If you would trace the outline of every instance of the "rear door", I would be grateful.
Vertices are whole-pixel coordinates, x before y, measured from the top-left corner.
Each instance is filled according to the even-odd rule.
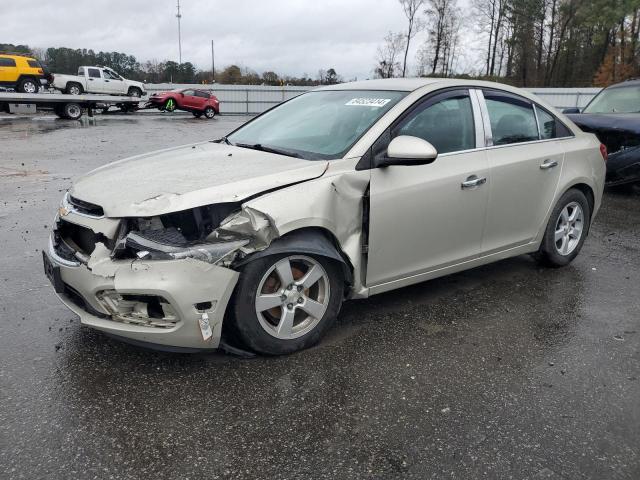
[[[205,107],[209,98],[209,94],[206,92],[198,90],[196,90],[195,93],[195,107],[199,110],[204,110]]]
[[[0,57],[0,83],[14,84],[18,78],[18,71],[15,59],[7,57]]]
[[[107,88],[100,70],[99,68],[90,68],[85,69],[87,70],[86,81],[87,79],[87,91],[91,93],[108,93]]]
[[[507,92],[486,89],[482,91],[485,101],[481,103],[485,116],[485,128],[490,135],[493,145],[487,149],[491,180],[486,226],[482,244],[482,253],[487,254],[523,245],[532,241],[538,232],[549,210],[557,188],[564,159],[563,146],[558,138],[563,125],[550,113],[534,105],[530,100]]]
[[[195,109],[197,106],[197,97],[195,97],[195,91],[191,89],[183,90],[180,102],[180,107],[187,109]]]
[[[372,170],[370,184],[369,247],[366,284],[379,292],[393,287],[394,281],[436,270],[477,257],[480,252],[488,195],[489,173],[484,145],[480,112],[475,95],[464,88],[431,95],[414,107],[374,144],[372,151],[374,156],[385,155],[388,143],[398,135],[408,135],[425,139],[434,145],[440,155],[432,164],[417,166],[391,166]]]

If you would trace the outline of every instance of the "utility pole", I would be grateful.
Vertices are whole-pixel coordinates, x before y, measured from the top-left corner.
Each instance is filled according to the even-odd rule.
[[[211,43],[211,47],[212,65],[212,83],[215,83],[215,67],[214,46],[214,42],[212,39]]]
[[[177,13],[176,17],[178,21],[178,25],[179,53],[179,62],[180,66],[182,64],[181,43],[181,18],[182,16],[180,12],[180,2],[181,1],[177,0]]]

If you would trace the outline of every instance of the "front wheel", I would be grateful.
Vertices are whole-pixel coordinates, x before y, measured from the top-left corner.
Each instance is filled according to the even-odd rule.
[[[142,96],[142,93],[140,89],[135,87],[131,87],[128,91],[128,96],[138,98]]]
[[[172,98],[168,98],[170,99],[167,99],[163,107],[164,110],[170,112],[171,112],[175,111],[177,104],[176,106],[176,101]]]
[[[560,199],[552,211],[540,248],[535,257],[543,264],[554,267],[560,267],[569,264],[579,253],[586,239],[589,230],[591,215],[591,209],[586,197],[580,190],[570,188]]]
[[[247,347],[259,353],[274,355],[291,353],[311,346],[317,343],[334,322],[338,314],[343,297],[344,281],[342,269],[335,261],[319,256],[286,253],[261,258],[251,262],[243,267],[236,290],[235,299],[230,317],[231,329]]]
[[[192,112],[193,116],[197,118],[200,118],[202,116],[202,112]]]
[[[212,119],[214,118],[216,113],[214,108],[209,106],[204,109],[204,114],[207,119]]]

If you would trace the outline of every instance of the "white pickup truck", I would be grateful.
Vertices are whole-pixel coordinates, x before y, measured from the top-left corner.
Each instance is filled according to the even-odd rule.
[[[105,67],[82,66],[78,68],[78,75],[53,74],[53,78],[52,87],[65,93],[77,95],[84,93],[89,93],[119,95],[126,95],[134,97],[140,97],[145,94],[144,83],[125,79],[113,70]]]

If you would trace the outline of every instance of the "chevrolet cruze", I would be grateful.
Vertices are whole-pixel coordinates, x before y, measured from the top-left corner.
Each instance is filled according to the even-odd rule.
[[[392,79],[350,83],[320,88],[279,105],[220,139],[149,153],[105,165],[76,180],[62,200],[44,259],[45,271],[61,300],[80,317],[83,324],[136,344],[181,350],[214,349],[229,338],[260,354],[284,354],[314,345],[332,325],[344,300],[363,298],[517,255],[532,254],[542,263],[556,267],[567,265],[578,255],[601,203],[607,152],[594,135],[582,132],[569,120],[528,92],[495,83],[438,79]]]

